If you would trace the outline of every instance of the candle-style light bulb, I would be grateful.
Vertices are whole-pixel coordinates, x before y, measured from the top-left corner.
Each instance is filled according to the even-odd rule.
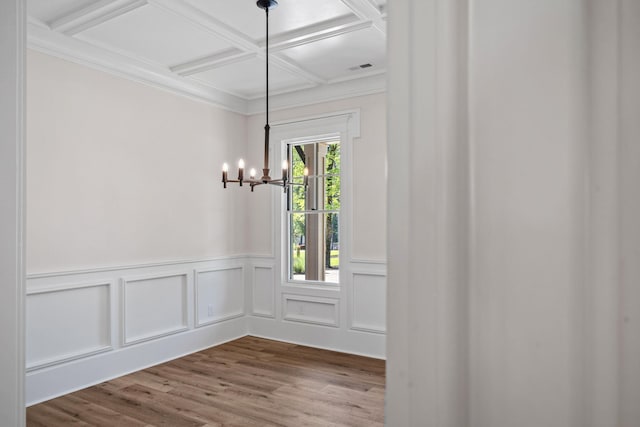
[[[228,176],[227,175],[228,169],[228,165],[227,163],[223,163],[222,170],[222,176],[223,188],[226,188]]]
[[[243,183],[244,171],[245,164],[243,159],[240,159],[238,163],[239,170],[238,175],[239,184],[241,187]]]
[[[288,164],[287,160],[284,160],[282,163],[282,173],[283,185],[285,184],[288,178]]]
[[[251,179],[255,179],[256,174],[256,170],[255,168],[251,168],[250,171],[250,177]]]
[[[306,166],[303,171],[303,183],[305,187],[308,185],[309,171],[309,170]]]

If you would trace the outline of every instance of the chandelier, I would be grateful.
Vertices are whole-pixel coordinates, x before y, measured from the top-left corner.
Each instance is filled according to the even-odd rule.
[[[222,169],[222,179],[223,187],[226,188],[228,183],[238,183],[240,187],[247,183],[253,192],[255,186],[266,184],[276,185],[283,187],[286,193],[290,186],[298,185],[303,186],[306,191],[308,183],[308,168],[304,168],[302,183],[296,183],[288,177],[289,165],[288,160],[284,160],[282,164],[282,174],[280,179],[273,179],[270,177],[269,160],[269,137],[270,133],[269,116],[269,32],[268,28],[269,16],[269,10],[274,8],[278,5],[277,0],[257,0],[256,5],[265,11],[266,29],[265,55],[266,57],[266,123],[264,127],[264,165],[262,171],[263,174],[261,178],[257,178],[255,169],[251,168],[249,172],[249,179],[244,178],[245,164],[243,158],[238,161],[238,179],[228,179],[228,173],[229,167],[227,163],[224,163]]]

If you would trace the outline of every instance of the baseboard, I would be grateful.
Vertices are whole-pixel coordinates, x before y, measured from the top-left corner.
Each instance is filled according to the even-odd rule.
[[[386,335],[361,331],[347,330],[317,325],[290,322],[258,317],[248,317],[248,335],[317,348],[386,360]]]

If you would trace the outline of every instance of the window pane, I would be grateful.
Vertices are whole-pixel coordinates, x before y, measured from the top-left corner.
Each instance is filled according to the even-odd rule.
[[[291,239],[290,244],[289,263],[290,267],[289,278],[295,280],[320,281],[335,283],[339,283],[339,213],[310,213],[304,214],[290,213],[290,233]]]
[[[305,183],[304,168],[308,168],[307,186],[294,186],[289,193],[288,207],[289,211],[289,242],[288,255],[290,280],[339,283],[339,224],[338,220],[340,207],[340,147],[338,141],[330,141],[293,145],[289,146],[290,174],[293,183]]]
[[[332,143],[330,144],[326,144],[324,157],[323,160],[323,171],[324,173],[322,185],[323,197],[323,209],[328,210],[340,210],[340,145],[336,143]]]

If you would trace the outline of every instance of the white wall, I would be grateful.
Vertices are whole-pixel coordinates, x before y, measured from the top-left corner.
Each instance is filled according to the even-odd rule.
[[[28,127],[27,173],[28,235],[27,269],[29,273],[37,273],[171,261],[201,259],[247,253],[244,244],[244,218],[236,213],[243,210],[246,195],[233,191],[223,191],[219,176],[223,160],[233,158],[243,151],[246,139],[245,117],[82,66],[36,52],[29,52],[27,101]]]
[[[0,2],[0,97],[0,314],[0,401],[0,419],[4,425],[19,426],[24,425],[24,273],[24,168],[24,55],[25,33],[25,1],[18,0]]]

